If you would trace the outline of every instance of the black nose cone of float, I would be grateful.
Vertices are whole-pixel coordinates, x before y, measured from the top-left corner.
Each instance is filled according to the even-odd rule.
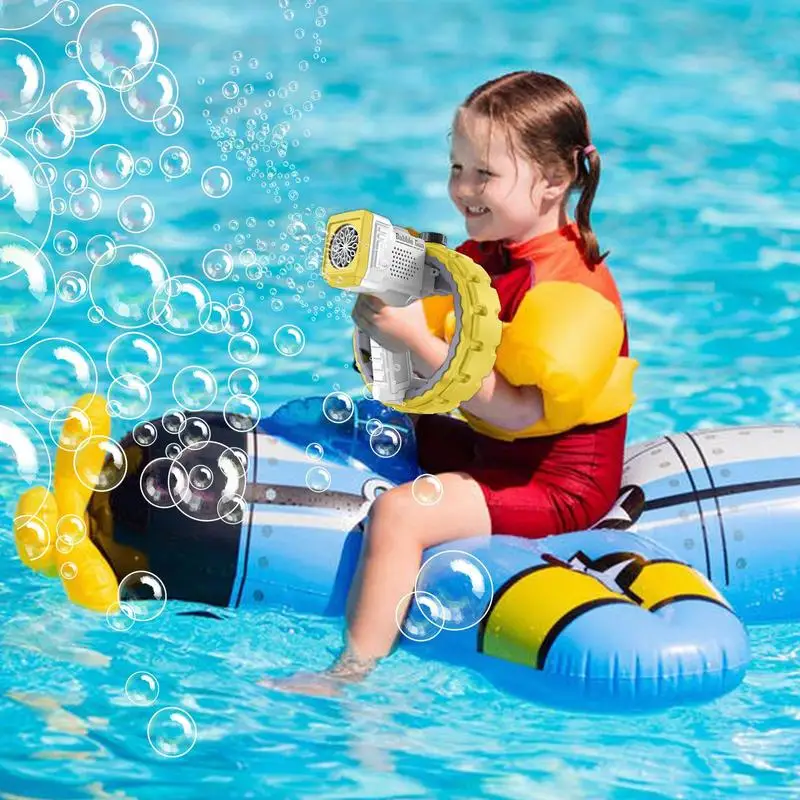
[[[130,432],[120,442],[128,461],[127,473],[119,486],[108,492],[94,491],[87,509],[91,537],[111,565],[119,579],[137,570],[147,570],[158,576],[164,584],[169,598],[226,607],[230,600],[239,554],[242,526],[248,524],[247,507],[224,522],[219,519],[217,508],[225,484],[220,473],[210,487],[200,493],[192,487],[187,501],[179,503],[187,513],[172,502],[167,486],[172,462],[165,452],[171,443],[184,451],[176,460],[185,463],[181,473],[185,478],[191,465],[206,464],[213,471],[221,453],[229,453],[228,448],[236,448],[250,458],[247,442],[253,440],[252,434],[232,430],[221,413],[209,412],[189,417],[206,423],[211,444],[193,451],[185,447],[179,434],[166,430],[160,418],[149,421],[157,433],[155,441],[145,446],[138,444]],[[145,499],[143,483],[161,493],[162,503],[172,507],[157,507]],[[242,465],[242,476],[246,475],[246,465]],[[197,513],[196,505],[207,511]],[[172,499],[180,495],[173,492]]]

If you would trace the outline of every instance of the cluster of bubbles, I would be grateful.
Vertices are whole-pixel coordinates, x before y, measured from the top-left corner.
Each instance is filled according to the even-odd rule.
[[[152,507],[162,509],[175,508],[188,518],[198,522],[221,522],[237,526],[242,522],[246,508],[245,491],[249,461],[247,453],[240,448],[228,446],[213,440],[209,423],[201,417],[188,417],[179,409],[169,409],[162,418],[161,424],[165,432],[178,440],[169,443],[164,449],[165,456],[151,459],[142,469],[139,480],[142,496]],[[159,431],[152,422],[142,422],[133,430],[133,439],[144,448],[156,443]],[[248,429],[256,418],[242,416],[241,427]]]
[[[150,571],[136,571],[128,575],[120,582],[117,601],[108,609],[106,617],[109,627],[116,632],[127,632],[134,624],[152,622],[163,613],[167,600],[167,594],[163,582]],[[161,756],[175,758],[186,755],[195,745],[197,738],[197,726],[190,714],[177,706],[166,706],[158,710],[151,716],[147,726],[147,738],[152,748]],[[124,688],[126,698],[132,705],[147,707],[155,704],[160,694],[159,682],[153,674],[145,670],[139,670],[129,675]]]
[[[0,100],[0,229],[18,232],[0,234],[0,295],[17,299],[0,302],[0,346],[22,343],[43,329],[57,300],[70,305],[89,298],[88,319],[121,329],[105,353],[110,382],[106,398],[109,414],[124,420],[141,420],[151,407],[151,387],[161,373],[164,358],[156,341],[141,330],[152,325],[178,337],[202,332],[228,335],[227,349],[234,366],[228,377],[224,419],[231,430],[251,431],[257,423],[259,378],[253,369],[261,348],[252,331],[254,316],[240,290],[223,302],[213,299],[205,283],[187,274],[171,275],[160,255],[138,243],[124,244],[102,233],[86,243],[87,274],[72,269],[58,278],[42,248],[51,235],[54,254],[67,258],[78,252],[79,238],[65,225],[53,231],[55,217],[68,213],[79,222],[97,218],[109,197],[118,197],[116,218],[121,229],[132,236],[146,233],[157,219],[155,205],[147,196],[129,190],[134,177],[150,175],[154,163],[117,143],[96,147],[86,169],[69,169],[60,178],[55,163],[69,154],[77,141],[99,131],[115,94],[128,116],[169,138],[181,132],[184,124],[176,75],[158,60],[158,34],[149,17],[130,5],[108,4],[89,15],[65,50],[82,68],[87,78],[68,81],[47,96],[43,62],[31,47],[15,38],[0,39],[0,77],[7,89]],[[311,132],[302,121],[312,113],[322,93],[302,87],[311,62],[298,61],[298,77],[277,88],[271,71],[259,76],[259,61],[236,50],[220,93],[223,107],[216,120],[210,111],[220,98],[208,95],[203,114],[221,161],[202,172],[199,187],[210,200],[223,200],[233,189],[234,175],[226,163],[232,157],[245,168],[247,182],[260,187],[276,206],[290,206],[283,231],[269,218],[263,236],[254,217],[226,222],[232,241],[205,253],[199,267],[212,285],[237,279],[241,273],[260,290],[269,281],[272,310],[283,310],[277,286],[284,286],[311,318],[345,319],[349,302],[341,291],[331,298],[318,281],[327,215],[325,208],[301,205],[302,177],[293,156]],[[145,501],[157,508],[175,508],[191,520],[239,525],[244,518],[248,457],[244,451],[213,441],[208,423],[198,414],[214,405],[220,387],[210,369],[194,363],[176,372],[171,384],[176,407],[163,414],[160,428],[175,439],[140,471],[140,489]],[[51,439],[72,455],[74,472],[85,487],[108,492],[120,484],[129,468],[124,449],[110,437],[95,434],[86,412],[70,404],[73,397],[98,391],[97,368],[84,347],[63,337],[38,341],[25,351],[17,367],[17,389],[28,412],[47,422]],[[398,625],[405,637],[427,642],[442,630],[464,630],[479,623],[491,605],[493,586],[487,568],[472,554],[450,550],[428,559],[418,573],[408,616],[403,614],[408,596],[398,606]],[[0,447],[13,456],[2,461],[24,485],[50,485],[52,468],[46,444],[33,425],[12,409],[0,409]],[[117,601],[107,612],[108,625],[118,632],[157,619],[168,600],[163,582],[151,572],[137,571],[121,580]],[[152,716],[147,731],[152,747],[167,758],[186,754],[197,740],[195,723],[184,710],[168,706]],[[69,28],[81,17],[76,2],[19,3],[3,10],[0,27],[22,30],[52,12],[56,23]],[[365,423],[371,451],[382,459],[399,453],[403,440],[397,428],[372,418]],[[187,149],[173,144],[164,147],[156,163],[169,181],[190,175],[193,163]],[[159,697],[158,680],[142,670],[130,676],[124,690],[133,705],[153,705]],[[306,487],[324,493],[332,484],[321,444],[309,443]],[[66,514],[57,524],[55,548],[65,556],[87,536],[84,521]],[[281,356],[295,357],[304,350],[303,329],[288,323],[275,329],[272,345]],[[334,424],[346,423],[355,413],[351,396],[335,389],[324,398],[323,415]],[[444,489],[436,475],[420,475],[412,484],[412,495],[422,507],[439,503]],[[29,553],[41,557],[51,545],[49,530],[34,513],[25,520]],[[157,442],[159,426],[139,421],[131,437],[143,448]],[[22,119],[31,121],[22,143],[9,137],[9,126]],[[62,559],[61,576],[68,581],[78,576],[76,564]],[[329,10],[323,4],[315,8],[314,27],[324,28]],[[312,61],[325,62],[319,34],[314,30]],[[278,0],[285,20],[296,25],[288,0]],[[304,27],[293,27],[296,40],[306,39]],[[99,449],[106,456],[102,468],[93,454]]]
[[[337,292],[334,300],[327,300],[329,293],[324,285],[317,287],[325,229],[326,209],[300,206],[300,191],[309,178],[300,174],[294,162],[294,154],[313,133],[302,120],[311,114],[322,96],[319,89],[306,87],[309,68],[315,62],[325,64],[320,33],[314,29],[311,33],[311,60],[302,57],[297,64],[298,76],[278,85],[272,72],[259,73],[259,60],[238,50],[232,51],[228,77],[216,93],[206,94],[203,113],[211,138],[216,141],[221,162],[233,157],[246,168],[246,181],[260,187],[279,210],[288,201],[291,205],[284,228],[275,238],[276,220],[267,219],[267,237],[259,236],[254,218],[247,218],[245,230],[238,219],[230,219],[226,227],[235,234],[227,249],[232,263],[237,255],[247,278],[263,290],[265,276],[270,282],[271,308],[281,311],[284,303],[278,296],[277,284],[291,294],[294,303],[305,309],[313,321],[326,313],[328,318],[348,304],[342,292]],[[299,41],[306,40],[306,28],[298,25],[287,0],[278,0],[285,20],[294,24],[293,35]],[[329,7],[307,0],[305,8],[314,9],[313,25],[318,29],[326,25]],[[229,182],[220,167],[216,169],[218,191],[222,193]],[[217,264],[215,270],[223,272],[232,267]],[[205,79],[200,76],[197,83],[204,87]],[[218,232],[223,226],[216,224],[214,228]]]
[[[494,594],[494,587],[489,571],[478,557],[465,551],[455,550],[443,550],[427,559],[418,572],[413,591],[402,597],[396,609],[396,623],[403,636],[413,641],[422,642],[430,641],[443,631],[464,631],[478,625],[490,610]],[[404,619],[404,611],[408,605],[408,611]]]

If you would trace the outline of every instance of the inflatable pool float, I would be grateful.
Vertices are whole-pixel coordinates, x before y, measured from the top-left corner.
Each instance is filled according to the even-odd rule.
[[[532,540],[508,536],[468,539],[427,550],[401,643],[422,654],[474,668],[498,686],[528,699],[602,710],[646,709],[710,699],[737,687],[749,662],[746,623],[794,620],[800,607],[800,553],[796,534],[800,510],[800,427],[752,426],[676,434],[628,447],[619,501],[591,530]],[[71,451],[58,448],[53,495],[42,488],[29,490],[19,501],[15,532],[21,559],[44,575],[60,575],[70,600],[102,612],[117,602],[118,583],[137,570],[157,574],[171,600],[234,608],[276,605],[332,616],[342,615],[370,504],[381,491],[418,476],[413,429],[407,416],[368,398],[355,403],[350,417],[334,423],[324,411],[322,396],[291,400],[262,421],[242,420],[235,431],[220,413],[206,413],[184,420],[174,415],[145,424],[150,440],[141,445],[129,434],[120,442],[124,459],[89,449],[109,429],[104,400],[86,397],[78,403],[91,421],[94,436],[82,443],[64,427]],[[72,548],[51,545],[65,513],[85,519],[88,533]],[[402,446],[389,458],[377,443],[379,426]],[[98,487],[89,489],[85,475],[93,475]],[[49,547],[31,547],[44,536]],[[200,471],[203,482],[186,480]]]

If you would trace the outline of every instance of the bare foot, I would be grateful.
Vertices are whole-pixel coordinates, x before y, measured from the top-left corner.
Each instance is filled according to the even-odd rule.
[[[326,673],[302,672],[283,678],[266,678],[258,681],[258,685],[285,692],[305,695],[309,696],[338,697],[342,695],[342,682]]]

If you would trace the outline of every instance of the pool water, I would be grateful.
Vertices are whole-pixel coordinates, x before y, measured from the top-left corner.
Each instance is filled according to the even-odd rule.
[[[185,127],[170,138],[131,116],[109,88],[105,123],[58,161],[54,195],[68,199],[62,180],[69,169],[86,170],[97,147],[114,142],[155,163],[151,175],[135,175],[122,192],[102,191],[103,209],[92,221],[56,215],[51,232],[74,232],[79,248],[69,257],[45,248],[56,274],[91,270],[83,249],[92,235],[116,233],[118,244],[143,245],[160,254],[171,274],[195,277],[218,302],[242,288],[260,352],[251,364],[261,379],[256,399],[265,415],[290,396],[360,389],[352,369],[346,305],[314,278],[316,244],[310,239],[329,212],[368,207],[399,223],[443,232],[456,244],[464,231],[446,196],[447,128],[453,108],[477,83],[518,67],[554,72],[572,84],[587,105],[604,172],[592,219],[625,298],[633,354],[642,362],[630,427],[631,442],[682,429],[765,421],[800,422],[800,249],[800,20],[794,0],[685,0],[648,4],[619,0],[602,12],[591,0],[403,3],[390,0],[252,4],[144,1],[137,4],[159,30],[159,59],[178,80]],[[284,695],[257,686],[260,677],[326,666],[341,641],[340,622],[280,611],[226,613],[223,619],[181,616],[172,607],[155,620],[118,633],[100,617],[66,605],[61,587],[22,568],[8,532],[17,491],[6,452],[1,453],[0,627],[0,798],[362,797],[367,798],[774,798],[800,796],[800,625],[752,628],[753,666],[739,690],[711,704],[640,717],[583,715],[523,704],[498,692],[480,676],[400,651],[340,701]],[[88,320],[89,297],[72,304],[61,300],[39,333],[0,352],[0,403],[25,414],[46,439],[49,425],[26,409],[17,390],[17,365],[29,346],[49,336],[77,341],[95,362],[102,392],[111,384],[105,353],[121,329]],[[144,419],[175,405],[172,379],[183,366],[204,366],[217,381],[216,408],[229,400],[228,376],[235,367],[226,333],[176,336],[152,324],[145,330],[161,348],[164,363]],[[82,2],[78,24],[62,26],[51,20],[11,34],[39,53],[50,91],[83,73],[63,49],[99,2]],[[75,387],[41,358],[27,358],[19,380],[25,397],[72,398]],[[201,268],[206,251],[227,246],[253,249],[266,272],[247,275],[248,256],[225,281],[208,280]],[[119,200],[134,193],[147,197],[155,208],[156,222],[144,233],[128,233],[116,218]],[[169,145],[183,146],[192,159],[191,175],[166,181],[158,158]],[[214,165],[229,168],[234,188],[220,199],[202,193],[200,177]],[[159,738],[157,713],[176,706],[197,731]],[[295,325],[306,337],[302,352],[276,350],[275,333],[283,325]],[[152,705],[135,705],[146,686],[133,675],[143,670],[158,679],[158,696]],[[237,134],[214,138],[226,113]],[[10,137],[20,140],[32,118],[12,124]],[[238,82],[239,98],[222,97],[227,81]],[[124,220],[131,228],[145,220],[141,208]],[[255,166],[235,155],[252,144]],[[248,321],[237,315],[232,330],[246,334]],[[118,436],[134,423],[115,419]],[[20,325],[36,317],[20,306]]]

